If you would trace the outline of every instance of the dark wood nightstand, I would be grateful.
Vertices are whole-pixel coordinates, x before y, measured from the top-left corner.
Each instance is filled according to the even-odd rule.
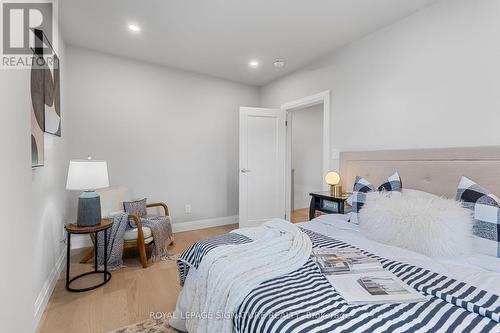
[[[350,195],[346,193],[339,197],[332,196],[330,191],[322,191],[320,192],[314,192],[310,193],[311,199],[309,213],[309,221],[316,217],[315,216],[316,211],[318,211],[330,214],[335,213],[345,214],[345,202]],[[333,205],[328,204],[333,202]]]

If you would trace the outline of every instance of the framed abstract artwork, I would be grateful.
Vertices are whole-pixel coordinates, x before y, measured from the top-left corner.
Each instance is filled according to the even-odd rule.
[[[61,137],[60,69],[60,61],[52,46],[50,41],[41,30],[35,29],[35,46],[33,49],[33,57],[31,69],[31,100],[32,104],[31,115],[31,133],[32,167],[44,166],[44,133],[52,134]]]
[[[45,71],[45,79],[44,83],[45,101],[44,113],[45,119],[45,132],[59,136],[61,136],[61,120],[60,97],[60,75],[59,66],[60,64],[59,59],[55,53],[52,55],[52,61],[48,61],[48,70]]]
[[[36,64],[44,62],[43,56],[34,50],[31,71],[30,83],[31,93],[31,145],[32,167],[39,167],[44,165],[44,140],[45,118],[44,87],[44,69]]]
[[[44,131],[50,134],[61,136],[61,122],[60,73],[60,61],[55,51],[52,46],[51,41],[39,30],[34,32],[43,40],[43,45],[50,50],[44,56],[45,61],[44,72]]]

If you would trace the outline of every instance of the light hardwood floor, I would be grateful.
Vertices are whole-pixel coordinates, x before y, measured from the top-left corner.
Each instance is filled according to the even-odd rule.
[[[85,333],[104,332],[144,320],[149,318],[151,312],[170,312],[174,310],[178,294],[180,290],[177,269],[175,261],[164,261],[156,262],[144,270],[141,266],[136,253],[127,253],[124,259],[124,264],[128,266],[112,273],[112,280],[104,286],[92,291],[81,293],[71,293],[65,290],[65,272],[62,273],[39,324],[37,332],[42,333]],[[225,233],[237,228],[237,224],[179,233],[175,233],[175,243],[169,250],[173,253],[180,253],[197,240]],[[91,270],[92,261],[84,265],[78,264],[85,250],[74,250],[71,255],[71,275]],[[90,278],[86,283],[91,283]]]
[[[291,222],[294,223],[302,222],[310,220],[309,219],[309,208],[301,208],[303,209],[299,209],[292,211],[291,216]]]
[[[297,223],[302,222],[309,221],[309,208],[303,208],[299,209],[292,211],[291,216],[291,222],[293,223]],[[317,217],[323,214],[323,213],[317,211],[315,214],[316,218]]]

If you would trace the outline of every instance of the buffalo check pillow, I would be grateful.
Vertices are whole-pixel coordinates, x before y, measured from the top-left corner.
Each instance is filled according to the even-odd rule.
[[[463,206],[469,209],[473,212],[474,224],[473,223],[474,246],[475,252],[500,258],[500,199],[468,178],[462,177],[457,190],[457,200],[462,201]]]
[[[358,213],[362,208],[366,201],[367,194],[371,192],[377,191],[400,192],[402,191],[402,183],[399,175],[396,171],[394,174],[387,179],[387,181],[382,184],[377,188],[364,178],[359,176],[356,177],[353,189],[353,193],[349,201],[352,207],[352,211],[350,217],[350,222],[358,224]]]

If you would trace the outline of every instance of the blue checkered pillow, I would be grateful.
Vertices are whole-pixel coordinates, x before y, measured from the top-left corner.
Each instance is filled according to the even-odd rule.
[[[462,177],[457,190],[457,200],[462,201],[463,206],[469,209],[473,212],[474,223],[473,227],[474,245],[476,252],[487,255],[498,257],[500,258],[500,200],[489,191],[485,189],[466,177]]]
[[[352,210],[350,218],[350,222],[358,224],[358,213],[362,208],[366,201],[367,193],[377,191],[387,191],[391,192],[393,191],[402,192],[402,185],[401,178],[397,172],[390,176],[387,181],[380,185],[378,189],[367,180],[359,176],[356,177],[353,189],[353,193],[351,197],[351,202]]]

